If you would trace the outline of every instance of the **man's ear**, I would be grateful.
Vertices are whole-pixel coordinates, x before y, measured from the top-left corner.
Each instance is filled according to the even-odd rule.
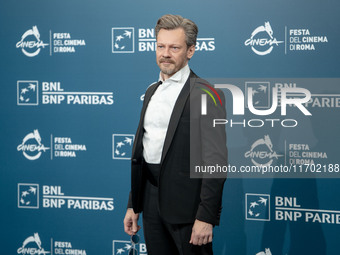
[[[190,46],[187,50],[187,59],[189,59],[190,60],[194,54],[195,52],[195,45]]]

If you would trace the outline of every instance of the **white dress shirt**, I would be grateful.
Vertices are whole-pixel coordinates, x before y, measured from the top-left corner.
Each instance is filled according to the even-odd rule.
[[[144,160],[148,163],[155,164],[159,164],[161,161],[162,152],[165,139],[171,115],[176,101],[182,89],[190,74],[190,67],[187,65],[181,69],[169,78],[163,81],[160,73],[159,80],[163,82],[155,92],[151,98],[145,113],[144,122],[143,151]]]

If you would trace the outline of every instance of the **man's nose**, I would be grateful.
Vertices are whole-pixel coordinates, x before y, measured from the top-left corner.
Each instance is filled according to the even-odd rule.
[[[163,51],[163,57],[169,58],[170,56],[171,58],[170,49],[169,47],[165,47]]]

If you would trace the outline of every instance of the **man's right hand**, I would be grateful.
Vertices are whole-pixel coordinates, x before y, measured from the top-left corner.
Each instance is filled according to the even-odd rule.
[[[134,235],[140,230],[141,226],[138,225],[139,213],[135,214],[132,208],[128,208],[124,219],[124,231],[131,236]]]

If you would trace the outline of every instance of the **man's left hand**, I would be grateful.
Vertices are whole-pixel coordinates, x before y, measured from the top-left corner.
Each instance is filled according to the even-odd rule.
[[[193,226],[192,231],[191,238],[189,243],[193,244],[194,245],[204,245],[208,243],[212,242],[213,231],[213,227],[212,224],[201,221],[196,219]]]

